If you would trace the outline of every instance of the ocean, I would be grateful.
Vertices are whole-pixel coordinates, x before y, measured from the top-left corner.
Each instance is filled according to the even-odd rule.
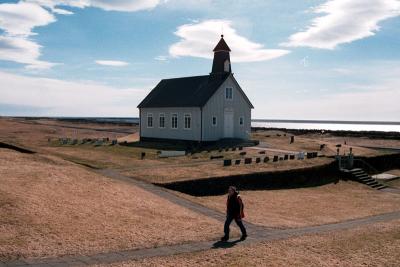
[[[281,128],[291,129],[326,130],[362,131],[370,131],[393,132],[400,132],[400,122],[374,121],[350,121],[316,120],[279,120],[259,119],[255,119],[251,123],[252,127]],[[77,120],[81,120],[116,123],[139,123],[139,118],[115,118],[99,117],[95,118],[93,117],[85,118],[83,117],[79,118],[60,117],[57,119]]]
[[[256,119],[252,121],[252,127],[280,128],[293,129],[302,129],[333,130],[356,131],[370,131],[393,132],[400,132],[400,122],[390,122],[368,121],[339,121],[305,120],[268,120]]]

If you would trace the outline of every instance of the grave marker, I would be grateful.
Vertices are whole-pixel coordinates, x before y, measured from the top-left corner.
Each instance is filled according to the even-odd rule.
[[[223,165],[224,167],[227,166],[231,166],[232,164],[232,160],[230,159],[226,159],[223,161]]]

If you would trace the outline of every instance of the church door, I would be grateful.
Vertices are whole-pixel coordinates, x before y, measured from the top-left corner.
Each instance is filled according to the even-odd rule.
[[[234,134],[234,115],[233,111],[227,110],[225,110],[224,113],[224,138],[233,138]]]

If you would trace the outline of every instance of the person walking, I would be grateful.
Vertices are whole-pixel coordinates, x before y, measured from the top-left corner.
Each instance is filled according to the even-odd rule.
[[[244,219],[244,210],[243,212],[244,207],[243,203],[238,191],[237,191],[236,187],[232,186],[230,186],[228,190],[227,205],[227,213],[226,220],[224,226],[224,235],[221,239],[221,241],[226,241],[229,239],[230,225],[233,219],[239,227],[241,231],[242,235],[240,239],[241,240],[245,240],[247,236],[246,228],[244,226],[242,220],[243,217]]]

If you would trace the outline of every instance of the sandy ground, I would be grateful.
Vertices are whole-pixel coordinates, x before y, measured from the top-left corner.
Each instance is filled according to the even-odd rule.
[[[325,266],[350,266],[354,267],[363,266],[391,266],[395,267],[400,265],[400,257],[399,253],[400,247],[400,220],[382,223],[346,230],[331,233],[317,234],[298,237],[285,240],[280,240],[253,244],[246,246],[238,246],[228,249],[215,249],[202,252],[163,257],[150,258],[138,261],[134,261],[101,266],[244,266]]]
[[[219,222],[201,216],[122,181],[115,181],[95,174],[77,166],[51,156],[29,155],[6,149],[0,149],[0,259],[7,260],[23,257],[33,257],[54,256],[68,254],[83,254],[126,249],[148,247],[194,240],[204,240],[220,236],[221,226]]]
[[[272,227],[282,228],[291,227],[297,227],[330,223],[373,215],[400,210],[400,195],[373,190],[366,186],[353,182],[346,182],[342,181],[336,184],[331,184],[318,187],[297,189],[279,190],[251,191],[243,191],[240,193],[245,205],[246,220],[256,224]],[[180,194],[182,196],[222,212],[226,210],[225,200],[226,196],[196,197]]]

